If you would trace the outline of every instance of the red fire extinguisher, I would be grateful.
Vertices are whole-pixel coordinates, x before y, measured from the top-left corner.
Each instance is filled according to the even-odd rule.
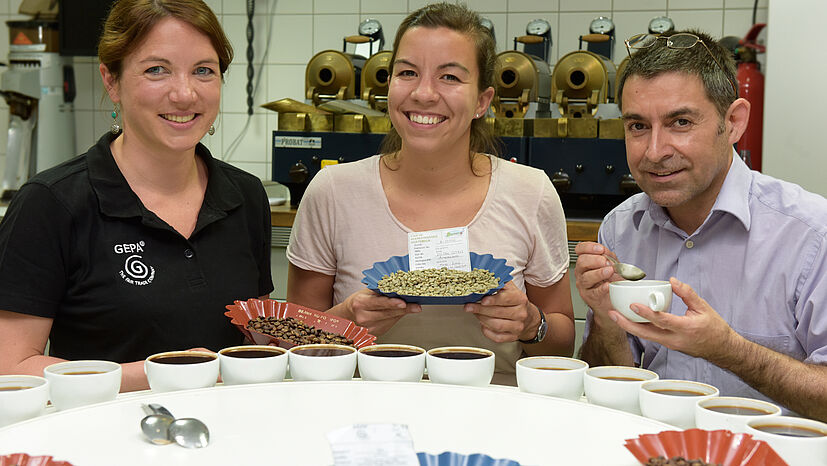
[[[749,101],[751,105],[748,126],[737,144],[737,151],[749,164],[753,170],[761,171],[762,165],[762,145],[764,94],[764,77],[760,69],[760,65],[756,59],[757,53],[765,53],[765,46],[756,43],[756,39],[761,30],[766,27],[766,23],[758,23],[753,25],[745,37],[739,41],[739,46],[737,50],[738,61],[737,74],[737,80],[739,84],[739,96]]]

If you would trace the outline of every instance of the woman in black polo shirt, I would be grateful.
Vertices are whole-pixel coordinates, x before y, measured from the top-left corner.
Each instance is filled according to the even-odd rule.
[[[109,14],[99,46],[100,70],[106,92],[115,106],[113,129],[81,156],[35,176],[19,190],[0,226],[0,373],[41,374],[44,367],[62,359],[107,359],[123,363],[123,391],[147,388],[141,360],[154,352],[199,347],[214,350],[241,343],[242,337],[223,314],[225,305],[236,299],[265,296],[273,290],[270,272],[270,230],[268,201],[259,179],[212,157],[200,141],[212,128],[218,113],[223,74],[232,59],[232,49],[213,12],[200,0],[119,0]],[[43,356],[47,340],[51,343],[49,356]]]

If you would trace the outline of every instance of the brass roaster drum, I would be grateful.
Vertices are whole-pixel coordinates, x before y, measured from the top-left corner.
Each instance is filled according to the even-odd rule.
[[[334,50],[327,50],[318,53],[311,58],[306,68],[305,83],[306,98],[317,105],[324,100],[348,100],[356,98],[359,84],[356,66],[360,70],[365,58],[350,55]]]
[[[595,109],[599,103],[606,103],[610,93],[610,81],[606,63],[601,57],[594,53],[587,51],[575,51],[567,54],[558,61],[554,68],[551,91],[556,103],[561,106],[561,112],[566,113],[564,109],[573,101],[586,103],[589,110]],[[614,65],[611,69],[614,75]]]
[[[390,63],[392,51],[380,51],[371,56],[364,65],[361,75],[361,88],[362,92],[361,99],[367,102],[371,108],[382,111],[387,111],[387,98],[391,68]]]
[[[549,103],[550,66],[545,62],[518,51],[506,51],[497,55],[495,70],[495,97],[493,103],[495,115],[499,117],[511,118],[524,116],[530,102],[536,102]]]

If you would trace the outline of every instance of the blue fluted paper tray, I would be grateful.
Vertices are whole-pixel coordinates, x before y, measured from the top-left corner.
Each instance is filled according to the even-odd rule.
[[[499,285],[489,290],[485,293],[475,293],[463,296],[420,296],[402,295],[395,293],[382,293],[378,287],[378,282],[385,276],[398,271],[409,271],[409,264],[408,255],[400,256],[393,256],[386,261],[374,263],[372,268],[362,271],[364,277],[362,281],[369,289],[385,296],[399,298],[411,303],[416,303],[428,305],[455,305],[478,301],[487,295],[494,294],[512,279],[511,273],[514,267],[506,265],[506,259],[496,259],[490,254],[478,254],[471,251],[470,256],[471,267],[489,270],[500,280]]]
[[[452,452],[444,452],[438,455],[419,452],[417,456],[419,460],[420,466],[521,466],[518,462],[507,459],[495,459],[487,455],[479,454],[464,455]]]

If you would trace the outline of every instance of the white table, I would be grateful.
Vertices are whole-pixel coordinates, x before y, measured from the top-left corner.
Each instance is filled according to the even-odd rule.
[[[519,461],[522,465],[587,464],[639,465],[624,446],[624,439],[675,428],[653,420],[585,403],[523,393],[509,387],[472,388],[426,383],[347,382],[294,382],[233,386],[155,394],[148,392],[122,396],[112,402],[49,414],[0,429],[0,455],[23,452],[33,455],[49,455],[77,466],[146,465],[331,465],[333,461],[325,434],[336,428],[356,423],[407,423],[417,451],[432,453],[451,451],[466,454],[478,453]],[[140,432],[139,421],[144,415],[141,403],[160,402],[178,417],[198,417],[210,427],[211,441],[207,449],[191,450],[174,445],[159,446],[149,443]]]

